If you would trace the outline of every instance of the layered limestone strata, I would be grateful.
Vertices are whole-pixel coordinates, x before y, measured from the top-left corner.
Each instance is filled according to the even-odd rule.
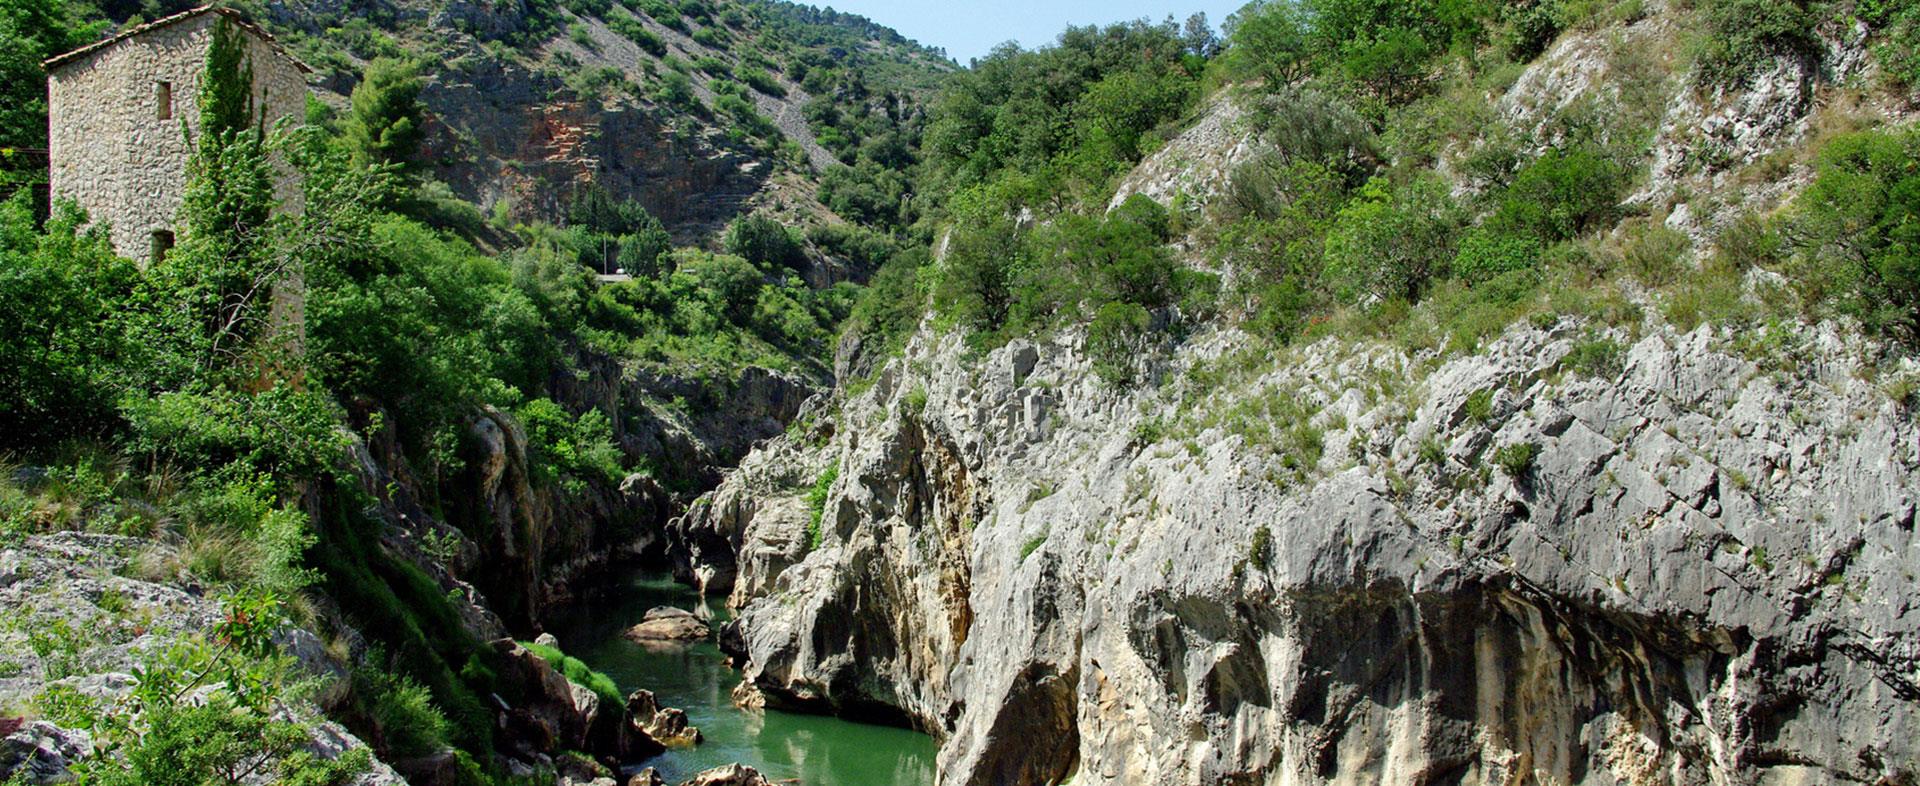
[[[924,333],[836,418],[760,451],[675,527],[674,538],[708,544],[691,567],[742,611],[724,639],[746,659],[744,699],[909,722],[940,736],[942,784],[1044,783],[1075,775],[1080,783],[1753,783],[1906,782],[1920,774],[1920,614],[1912,608],[1920,557],[1913,530],[1920,469],[1914,413],[1886,393],[1868,343],[1828,327],[1797,332],[1765,352],[1729,333],[1595,330],[1566,320],[1546,329],[1520,325],[1478,354],[1448,358],[1330,340],[1273,360],[1246,357],[1235,334],[1214,334],[1175,351],[1158,387],[1120,391],[1096,381],[1071,336],[970,357],[958,340]],[[816,527],[805,497],[829,467],[838,468]],[[1572,353],[1599,340],[1621,348],[1610,363],[1586,363]],[[1538,448],[1523,466],[1516,445]]]

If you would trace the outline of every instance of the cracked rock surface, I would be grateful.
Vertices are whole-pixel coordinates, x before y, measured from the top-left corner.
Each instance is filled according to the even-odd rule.
[[[1920,439],[1913,412],[1884,393],[1870,344],[1830,326],[1800,329],[1773,351],[1713,330],[1587,328],[1565,321],[1545,328],[1519,325],[1472,356],[1444,356],[1329,339],[1278,358],[1252,357],[1231,331],[1202,336],[1171,352],[1155,386],[1119,391],[1096,380],[1072,335],[971,356],[957,339],[924,332],[835,416],[763,448],[676,525],[676,536],[709,546],[690,569],[741,611],[721,640],[746,660],[742,700],[911,723],[941,738],[941,783],[1079,783],[1903,783],[1920,777],[1920,547],[1914,536]],[[814,525],[807,493],[830,466],[837,470]]]

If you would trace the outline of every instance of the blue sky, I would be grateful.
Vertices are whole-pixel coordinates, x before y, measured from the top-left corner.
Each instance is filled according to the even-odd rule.
[[[890,2],[886,0],[802,0],[798,1],[863,15],[899,31],[922,44],[943,48],[964,67],[970,58],[984,56],[994,45],[1013,39],[1028,49],[1049,43],[1068,25],[1102,24],[1143,18],[1160,21],[1170,14],[1182,22],[1195,11],[1205,12],[1216,27],[1247,0],[1012,0],[966,0]]]

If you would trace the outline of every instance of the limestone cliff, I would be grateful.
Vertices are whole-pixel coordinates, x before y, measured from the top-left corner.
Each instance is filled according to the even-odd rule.
[[[375,435],[358,459],[363,489],[379,503],[382,519],[391,523],[387,546],[410,556],[449,589],[459,589],[475,602],[475,612],[498,620],[474,628],[483,638],[501,635],[502,625],[520,632],[538,628],[542,612],[573,597],[574,583],[613,563],[663,556],[665,522],[696,494],[719,483],[718,469],[738,462],[757,441],[780,434],[815,388],[804,378],[746,366],[732,383],[715,390],[697,381],[661,376],[632,368],[604,355],[583,351],[574,359],[582,373],[558,375],[554,395],[570,411],[599,410],[614,424],[614,440],[629,464],[656,468],[652,473],[634,473],[617,484],[590,483],[577,493],[532,480],[528,462],[528,435],[513,415],[489,408],[475,413],[467,429],[462,471],[436,485],[418,476],[405,457],[390,426]],[[428,499],[438,499],[440,514],[429,513]],[[668,404],[676,398],[690,403],[682,410]]]
[[[1620,317],[1549,316],[1520,322],[1468,352],[1335,337],[1280,351],[1217,322],[1159,334],[1134,359],[1137,388],[1102,383],[1077,329],[980,353],[930,319],[866,389],[818,403],[818,418],[758,451],[670,530],[684,575],[740,610],[723,641],[745,664],[740,700],[909,723],[941,738],[940,783],[1910,783],[1920,779],[1920,613],[1914,606],[1920,431],[1909,392],[1915,360],[1843,323],[1779,321],[1761,330],[1677,329],[1662,317],[1657,294],[1622,286]],[[1647,177],[1628,203],[1698,240],[1743,210],[1782,205],[1808,177],[1801,147],[1840,104],[1900,123],[1904,106],[1837,88],[1866,65],[1858,29],[1822,28],[1826,65],[1783,59],[1740,91],[1691,87],[1672,56],[1684,32],[1657,2],[1614,28],[1570,32],[1489,100],[1499,118],[1541,139],[1570,105],[1638,114],[1652,141]],[[1134,192],[1164,201],[1222,194],[1236,163],[1261,154],[1226,99],[1122,181],[1115,203]],[[1445,140],[1431,165],[1462,194],[1483,187],[1453,165],[1484,139]],[[1767,273],[1755,271],[1744,295],[1763,292]],[[872,367],[874,358],[842,358],[839,368]]]
[[[970,364],[957,341],[923,338],[869,392],[846,403],[832,436],[818,446],[782,442],[756,455],[681,526],[739,543],[734,595],[747,681],[773,701],[858,714],[884,706],[943,738],[942,783],[1044,783],[1077,773],[1081,782],[1900,782],[1920,775],[1920,616],[1912,607],[1920,433],[1911,412],[1858,374],[1869,359],[1831,328],[1795,336],[1810,363],[1771,364],[1730,350],[1730,336],[1649,328],[1608,372],[1581,375],[1568,367],[1580,327],[1515,328],[1482,355],[1445,360],[1322,341],[1240,385],[1119,393],[1093,382],[1071,339],[1011,346]],[[1279,449],[1235,432],[1234,419],[1285,410],[1322,443],[1318,453]],[[799,485],[825,465],[839,467],[812,549]],[[1222,333],[1175,354],[1171,373],[1209,368],[1235,341]],[[1531,461],[1495,460],[1519,444],[1538,449]]]

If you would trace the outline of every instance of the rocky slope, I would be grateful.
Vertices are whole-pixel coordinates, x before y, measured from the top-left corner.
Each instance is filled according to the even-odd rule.
[[[426,82],[421,98],[429,112],[423,161],[457,195],[490,213],[520,220],[560,218],[573,194],[592,185],[640,202],[684,243],[702,243],[738,214],[766,210],[796,221],[836,221],[817,200],[813,175],[842,162],[819,141],[803,110],[817,96],[836,109],[861,114],[890,96],[906,114],[918,113],[913,102],[953,65],[942,56],[857,17],[823,17],[816,10],[780,3],[519,2],[495,4],[432,0],[385,0],[347,5],[309,0],[273,0],[258,15],[316,67],[321,100],[342,107],[363,66],[377,56],[405,56],[421,61]],[[717,104],[718,89],[757,70],[772,81],[745,94],[753,109],[772,125],[764,138]],[[860,75],[854,85],[813,82],[816,95],[802,84],[801,58],[812,52]],[[662,98],[659,85],[675,70],[685,74],[692,95],[684,105]]]
[[[429,514],[416,502],[424,493],[395,443],[376,444],[378,455],[366,468],[378,481],[368,486],[371,494],[388,488],[402,490],[388,519],[403,523],[407,540],[423,542],[429,534],[455,546],[450,570],[472,579],[487,600],[481,602],[517,630],[537,629],[544,610],[573,598],[575,584],[611,564],[664,557],[665,524],[694,495],[719,483],[719,469],[737,463],[757,442],[782,433],[816,387],[806,379],[757,367],[745,367],[721,395],[698,382],[635,371],[613,358],[587,353],[579,359],[585,373],[556,377],[556,398],[573,411],[599,410],[614,424],[614,440],[630,463],[656,468],[655,473],[633,473],[614,488],[593,483],[579,496],[530,482],[527,435],[514,418],[494,410],[477,414],[469,428],[473,447],[465,471],[440,493],[445,509],[444,522]],[[684,411],[668,406],[675,398],[689,402]]]
[[[749,683],[773,701],[858,714],[883,704],[943,738],[943,783],[1043,783],[1077,773],[1082,782],[1827,782],[1911,780],[1920,757],[1920,616],[1912,606],[1920,435],[1911,413],[1857,374],[1866,359],[1830,328],[1795,337],[1810,363],[1756,362],[1707,329],[1684,335],[1650,326],[1609,374],[1581,375],[1565,365],[1583,330],[1567,323],[1514,329],[1480,356],[1443,360],[1324,341],[1239,384],[1121,395],[1093,383],[1071,340],[1008,347],[969,363],[957,342],[923,340],[838,418],[838,433],[821,446],[783,444],[754,456],[684,527],[738,540],[738,578],[731,584]],[[1321,451],[1288,451],[1236,433],[1235,420],[1285,411],[1289,429],[1320,434]],[[828,464],[839,467],[813,549],[796,476]],[[1203,368],[1233,343],[1223,334],[1178,354],[1171,372]],[[1532,462],[1493,467],[1504,448],[1537,445]]]
[[[1140,389],[1101,383],[1076,330],[979,353],[928,322],[864,392],[819,402],[810,426],[763,447],[671,529],[683,576],[741,610],[722,640],[746,665],[737,700],[910,723],[941,738],[941,783],[1914,783],[1920,772],[1920,612],[1914,608],[1920,434],[1908,389],[1920,366],[1846,324],[1781,321],[1763,330],[1675,329],[1661,317],[1660,294],[1629,287],[1601,294],[1624,303],[1620,318],[1534,318],[1467,353],[1334,338],[1283,351],[1216,324],[1185,338],[1164,335],[1136,359]],[[1653,142],[1648,177],[1629,203],[1699,240],[1743,210],[1781,205],[1808,177],[1804,140],[1863,116],[1899,122],[1905,106],[1843,86],[1867,65],[1858,29],[1822,28],[1823,65],[1784,58],[1741,90],[1696,90],[1678,69],[1685,29],[1658,3],[1615,26],[1571,32],[1491,98],[1498,120],[1542,138],[1572,105],[1638,115]],[[1164,202],[1223,193],[1234,164],[1260,153],[1222,101],[1120,185]],[[1434,165],[1462,193],[1480,186],[1449,167],[1482,140],[1448,140]],[[1750,299],[1769,285],[1759,270],[1746,283]]]
[[[136,685],[135,673],[154,657],[186,642],[208,640],[224,612],[220,602],[206,596],[205,587],[176,581],[164,571],[181,559],[171,547],[137,538],[67,532],[35,537],[0,551],[0,606],[9,610],[0,635],[0,713],[30,705],[43,691],[70,691],[81,700],[109,704],[128,700]],[[23,725],[17,718],[0,718],[0,770],[20,776],[24,783],[56,783],[71,778],[68,767],[97,752],[91,733],[40,719]],[[303,678],[344,679],[346,670],[314,634],[289,627],[276,637],[283,651],[296,659]],[[327,760],[367,746],[337,723],[318,718],[320,709],[305,697],[283,710],[311,726],[310,753]],[[353,782],[360,786],[406,783],[391,767],[377,760]]]

